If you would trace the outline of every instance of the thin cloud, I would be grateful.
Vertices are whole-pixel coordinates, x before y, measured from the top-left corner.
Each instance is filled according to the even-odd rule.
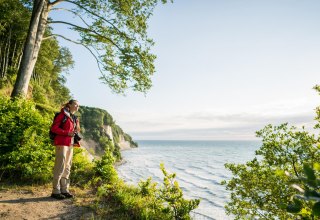
[[[304,126],[310,129],[315,124],[314,115],[306,113],[291,115],[282,115],[278,116],[270,115],[265,115],[249,114],[244,113],[240,114],[204,114],[200,115],[196,114],[192,114],[176,117],[169,117],[158,122],[157,123],[158,118],[153,121],[133,121],[130,123],[140,125],[138,129],[136,127],[129,131],[132,136],[137,139],[188,139],[192,140],[199,139],[222,139],[226,140],[235,139],[239,140],[244,139],[256,139],[255,134],[256,131],[261,129],[268,124],[278,125],[284,123],[288,123],[291,125],[299,127]]]

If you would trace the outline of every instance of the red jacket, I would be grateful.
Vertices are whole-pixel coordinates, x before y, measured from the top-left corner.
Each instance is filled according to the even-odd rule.
[[[54,139],[54,145],[71,146],[73,142],[73,140],[72,142],[73,137],[67,135],[71,132],[74,131],[75,127],[75,123],[78,123],[76,122],[74,123],[72,118],[71,118],[70,114],[66,109],[62,108],[60,113],[55,119],[51,128],[51,131],[56,134],[57,134]],[[63,124],[62,122],[65,117],[65,114],[67,119]]]

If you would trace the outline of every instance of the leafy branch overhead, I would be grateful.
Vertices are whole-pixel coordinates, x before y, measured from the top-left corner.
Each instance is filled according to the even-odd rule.
[[[37,59],[38,49],[42,41],[51,37],[60,37],[71,42],[82,45],[89,50],[96,60],[101,74],[100,80],[111,88],[114,92],[123,93],[129,88],[135,91],[145,92],[150,89],[152,85],[151,78],[155,71],[154,62],[156,56],[150,51],[155,42],[147,36],[148,21],[155,7],[159,3],[167,3],[167,0],[129,0],[125,1],[105,0],[58,0],[54,1],[46,0],[37,0],[33,1],[19,0],[32,11],[31,21],[26,41],[25,52],[31,53],[33,58]],[[22,58],[22,65],[19,71],[17,80],[15,88],[12,97],[20,94],[25,95],[26,85],[28,83],[29,69],[33,69],[33,59],[26,53],[24,58]],[[77,39],[71,39],[63,35],[54,33],[45,36],[43,29],[48,27],[51,24],[67,26],[72,31],[77,33]],[[64,13],[73,19],[68,19],[64,16],[58,16],[65,19],[59,20],[54,20],[49,17],[49,13],[54,10],[57,13]]]
[[[81,19],[82,26],[64,21],[50,21],[49,23],[63,24],[69,26],[72,30],[76,31],[80,34],[80,38],[77,42],[89,49],[95,57],[102,75],[101,79],[112,87],[117,92],[121,92],[128,87],[133,86],[134,90],[145,91],[151,87],[151,81],[150,77],[154,72],[154,67],[153,63],[155,56],[150,53],[150,48],[153,44],[153,41],[147,37],[146,31],[148,15],[142,13],[151,13],[152,7],[147,8],[139,4],[129,5],[124,5],[124,7],[116,7],[111,5],[108,7],[103,7],[103,3],[87,6],[83,4],[71,1],[65,1],[77,7],[73,9],[65,10]],[[128,84],[128,80],[133,83]],[[88,20],[92,21],[89,25]],[[106,17],[99,16],[106,15]]]

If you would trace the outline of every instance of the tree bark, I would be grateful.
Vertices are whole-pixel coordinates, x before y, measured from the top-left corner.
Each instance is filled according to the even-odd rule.
[[[11,95],[12,98],[20,96],[20,97],[24,98],[27,96],[28,88],[30,80],[38,55],[43,37],[47,24],[48,14],[50,10],[50,6],[48,0],[34,0],[33,9],[26,40],[24,47],[22,58],[17,77],[12,94]]]
[[[17,42],[18,41],[14,40],[14,45],[12,55],[11,54],[11,59],[10,66],[14,67],[15,65],[16,55],[17,51],[16,53],[17,49]]]
[[[6,53],[6,57],[5,60],[6,60],[4,68],[3,76],[7,75],[8,65],[9,67],[10,53],[11,41],[12,25],[9,30],[9,34],[7,44],[8,42],[7,46],[8,45]]]
[[[2,60],[1,73],[1,78],[4,78],[6,74],[6,69],[8,61],[8,57],[10,56],[8,56],[10,45],[10,33],[9,31],[9,36],[6,37],[5,42],[4,48],[4,52]]]
[[[23,51],[22,46],[21,44],[20,53],[19,51],[17,66],[15,66],[16,68],[20,67],[21,61],[23,55]]]
[[[2,69],[3,63],[4,55],[2,55],[3,47],[2,49],[3,45],[1,41],[0,48],[0,75],[1,77],[0,78],[3,78],[3,71],[2,73],[3,67]]]

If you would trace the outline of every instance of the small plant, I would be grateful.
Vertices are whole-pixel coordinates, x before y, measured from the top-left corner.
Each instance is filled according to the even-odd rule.
[[[105,154],[102,156],[101,160],[95,161],[94,169],[97,176],[100,176],[105,183],[109,183],[114,181],[118,178],[117,173],[114,167],[115,158],[113,156],[111,151],[107,150]]]
[[[160,190],[160,198],[164,200],[167,205],[166,210],[167,210],[171,213],[173,218],[177,220],[184,219],[190,219],[190,215],[189,214],[193,209],[197,208],[201,200],[197,199],[189,200],[183,198],[183,193],[178,183],[175,179],[176,175],[175,173],[169,174],[166,170],[163,164],[160,165],[161,170],[164,175],[163,186]]]
[[[79,186],[85,186],[92,178],[94,174],[94,169],[93,171],[94,164],[90,161],[88,157],[88,153],[82,148],[74,148],[73,154],[72,165],[71,180],[71,184]]]
[[[159,186],[159,184],[154,182],[149,177],[147,180],[139,182],[138,187],[127,184],[120,179],[113,177],[112,156],[110,151],[102,160],[96,162],[96,178],[94,178],[94,183],[97,187],[98,203],[96,204],[96,208],[101,213],[107,213],[103,210],[110,209],[109,204],[115,204],[113,205],[119,208],[108,211],[108,217],[113,216],[114,219],[128,219],[169,220],[176,219],[174,220],[190,219],[189,213],[198,206],[200,201],[199,199],[189,200],[183,198],[183,193],[177,181],[175,181],[176,174],[169,174],[161,163],[161,169],[164,175],[163,185]]]

